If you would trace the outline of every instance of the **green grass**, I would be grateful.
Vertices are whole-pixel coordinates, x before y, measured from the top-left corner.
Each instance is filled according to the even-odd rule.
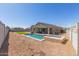
[[[22,34],[30,34],[30,32],[17,32],[15,33]]]

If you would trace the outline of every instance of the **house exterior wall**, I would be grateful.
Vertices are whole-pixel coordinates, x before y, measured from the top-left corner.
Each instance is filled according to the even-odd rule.
[[[4,24],[0,22],[0,49],[3,43],[6,38],[7,35],[9,31],[9,28],[5,27],[5,24]]]
[[[52,31],[52,34],[58,33],[59,35],[62,29],[63,30],[62,28],[53,26],[48,26],[50,25],[46,26],[42,24],[38,24],[31,27],[32,32],[35,32],[33,33],[37,32],[36,29],[39,28],[43,28],[50,29],[46,32],[48,32],[47,35],[49,32],[49,35]],[[53,30],[50,30],[51,29]],[[50,31],[51,31],[51,32],[50,33]]]

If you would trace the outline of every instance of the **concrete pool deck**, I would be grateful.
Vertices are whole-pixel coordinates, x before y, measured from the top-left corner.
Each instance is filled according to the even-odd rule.
[[[58,43],[56,42],[52,42],[47,40],[41,41],[34,40],[34,39],[23,36],[18,37],[15,35],[18,35],[14,32],[10,32],[9,35],[9,40],[8,53],[9,56],[21,56],[19,55],[23,56],[21,55],[26,56],[35,56],[33,55],[38,56],[71,56],[76,55],[75,52],[75,51],[72,46],[71,42],[69,41],[65,44]]]

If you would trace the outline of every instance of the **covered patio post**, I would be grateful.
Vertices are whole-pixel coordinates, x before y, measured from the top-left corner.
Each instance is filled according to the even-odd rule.
[[[48,34],[51,34],[49,32],[51,31],[49,29],[51,28],[48,28]]]

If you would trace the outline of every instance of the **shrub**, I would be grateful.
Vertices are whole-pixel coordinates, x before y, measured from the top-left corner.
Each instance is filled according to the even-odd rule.
[[[67,43],[68,39],[64,38],[62,43],[65,44]]]

